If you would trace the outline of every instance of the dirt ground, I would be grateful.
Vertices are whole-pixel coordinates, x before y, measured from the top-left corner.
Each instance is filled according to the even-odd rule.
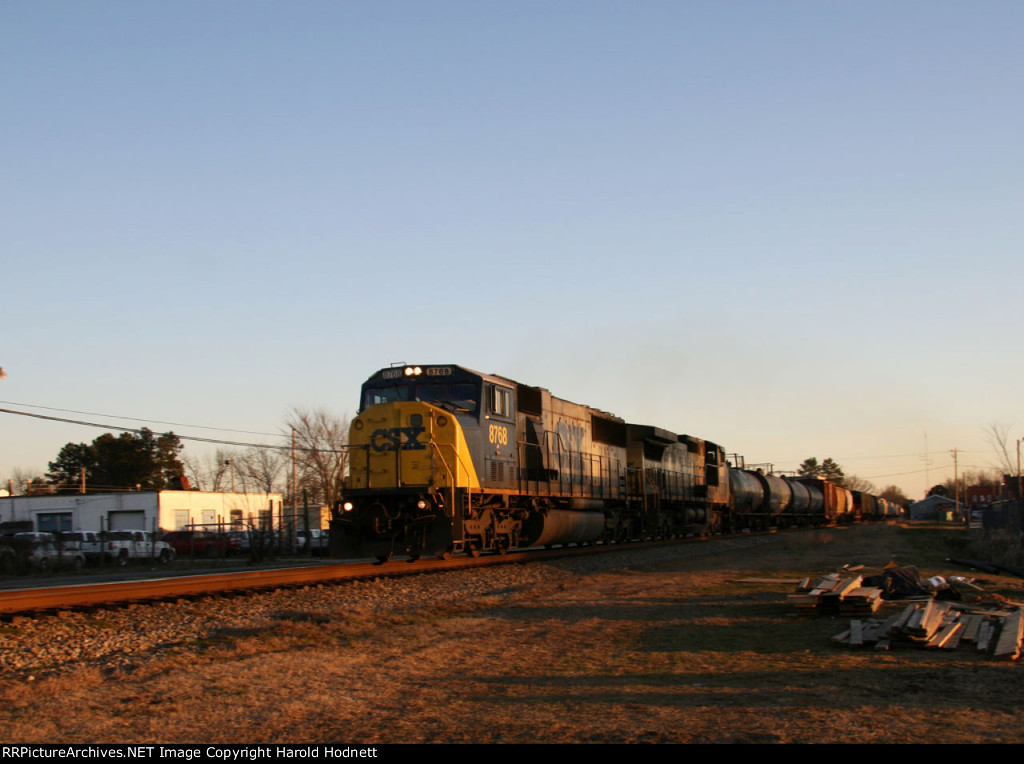
[[[924,574],[965,573],[942,561],[963,544],[963,532],[865,526],[777,535],[770,542],[748,547],[739,539],[706,541],[696,554],[684,544],[677,555],[621,554],[621,568],[586,574],[552,568],[551,581],[437,607],[338,612],[327,618],[296,613],[257,633],[225,633],[203,645],[160,651],[124,671],[85,666],[43,677],[6,679],[0,691],[0,723],[6,742],[215,743],[629,742],[688,743],[1024,742],[1024,683],[1018,663],[996,661],[972,651],[856,651],[832,646],[829,637],[847,627],[849,619],[797,614],[786,602],[789,583],[736,583],[741,577],[792,578],[825,573],[845,563],[879,567],[890,559],[919,566]],[[982,585],[1018,601],[1024,599],[1018,580],[987,576]]]

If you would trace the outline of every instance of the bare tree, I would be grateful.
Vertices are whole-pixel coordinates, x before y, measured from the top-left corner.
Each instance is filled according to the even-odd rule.
[[[290,444],[293,432],[296,449],[296,460],[300,483],[300,489],[305,486],[311,493],[311,499],[332,505],[340,498],[341,487],[348,463],[348,453],[345,447],[348,440],[349,421],[347,417],[336,415],[324,409],[309,410],[303,409],[293,409],[286,422]]]
[[[872,494],[877,494],[878,490],[876,486],[871,482],[855,475],[846,475],[842,481],[842,485],[849,490]]]
[[[970,469],[965,469],[958,477],[961,494],[972,488],[991,488],[993,493],[997,493],[1002,481],[1002,476],[998,470]],[[952,497],[956,495],[957,486],[953,478],[947,478],[942,484],[946,491],[946,495]]]
[[[280,449],[262,448],[253,447],[247,450],[238,457],[237,465],[247,490],[253,489],[259,492],[268,494],[273,493],[276,484],[284,469],[287,460],[285,455]]]
[[[54,493],[54,488],[44,476],[41,470],[20,468],[12,468],[10,479],[14,495],[25,495],[30,489],[33,495]],[[5,482],[4,488],[8,487]]]
[[[908,503],[910,500],[898,486],[892,484],[885,487],[878,495],[887,500],[898,504],[902,506]]]
[[[997,469],[1001,471],[1000,474],[1018,476],[1018,472],[1015,443],[1009,433],[1013,425],[997,422],[991,422],[985,430],[986,438],[996,454],[997,460]]]
[[[231,465],[237,457],[233,451],[218,448],[214,453],[199,457],[188,455],[183,456],[182,461],[187,477],[195,490],[219,492],[231,489]]]

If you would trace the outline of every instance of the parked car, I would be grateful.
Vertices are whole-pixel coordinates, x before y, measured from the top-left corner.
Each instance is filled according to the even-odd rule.
[[[179,556],[202,557],[216,558],[224,556],[230,552],[241,550],[241,541],[226,534],[220,534],[200,529],[175,531],[164,534],[163,541],[170,545]]]
[[[4,537],[0,539],[0,573],[7,575],[15,573],[18,567],[17,555],[11,543],[10,537]]]
[[[57,542],[53,534],[42,532],[25,532],[14,534],[12,541],[16,559],[22,568],[43,572],[60,567],[67,567],[77,570],[81,569],[85,563],[84,553],[73,550],[63,550]]]
[[[329,537],[327,531],[320,529],[311,529],[308,531],[304,530],[300,530],[296,532],[298,549],[301,552],[309,551],[313,556],[323,556],[328,554],[328,547]]]
[[[232,540],[233,549],[237,549],[239,554],[250,556],[255,559],[260,559],[275,552],[277,541],[277,532],[267,528],[251,527],[246,530],[232,531],[227,534]]]
[[[226,534],[230,542],[230,549],[243,553],[248,553],[252,546],[252,534],[248,531],[228,531]]]
[[[175,558],[175,551],[169,544],[157,539],[153,533],[137,530],[119,530],[109,532],[104,543],[104,553],[106,557],[115,561],[118,565],[125,566],[131,559],[152,559],[164,564],[168,563]]]
[[[96,564],[101,562],[104,554],[103,542],[99,531],[65,531],[58,534],[59,542],[63,551],[80,553],[87,563]]]

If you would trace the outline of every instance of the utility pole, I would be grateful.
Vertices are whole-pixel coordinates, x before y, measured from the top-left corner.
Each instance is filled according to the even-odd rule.
[[[291,527],[289,531],[289,547],[294,548],[293,541],[295,537],[295,524],[297,521],[297,509],[298,505],[297,488],[297,469],[296,464],[297,460],[296,447],[296,431],[292,427],[292,510]]]
[[[931,489],[929,467],[930,469],[931,461],[928,451],[928,442],[927,429],[924,432],[924,453],[922,457],[925,467],[925,480],[924,495],[927,495],[929,490]]]
[[[956,510],[959,515],[960,508],[960,487],[958,475],[958,449],[955,448],[951,450],[954,460],[954,490],[956,505],[957,506]]]
[[[1017,439],[1017,461],[1018,493],[1017,498],[1019,507],[1024,506],[1024,494],[1022,494],[1021,458],[1021,447],[1022,439]]]

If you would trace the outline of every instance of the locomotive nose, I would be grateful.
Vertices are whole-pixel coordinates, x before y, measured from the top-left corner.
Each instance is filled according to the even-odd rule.
[[[363,411],[353,422],[350,432],[350,489],[384,490],[403,489],[412,487],[431,488],[461,486],[475,488],[479,486],[462,429],[456,418],[439,407],[420,401],[396,401],[372,406]]]

